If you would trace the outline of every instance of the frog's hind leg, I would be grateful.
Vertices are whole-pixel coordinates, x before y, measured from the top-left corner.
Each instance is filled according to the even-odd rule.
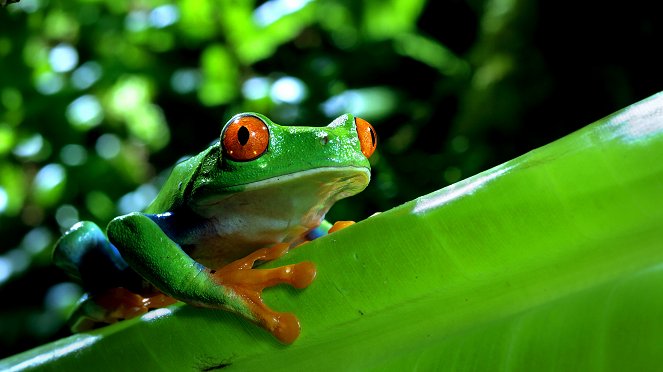
[[[78,223],[68,230],[56,244],[53,254],[53,261],[70,276],[81,283],[88,294],[82,298],[71,317],[70,327],[75,333],[95,328],[103,324],[113,323],[118,320],[131,318],[145,313],[150,308],[166,306],[176,301],[159,293],[146,296],[140,295],[133,292],[145,292],[142,278],[128,266],[118,251],[108,240],[100,228],[92,222],[84,221]]]
[[[131,270],[116,248],[110,243],[100,228],[94,223],[87,221],[83,221],[76,224],[61,237],[56,244],[53,254],[53,260],[55,264],[66,272],[71,277],[81,282],[85,290],[92,292],[118,286],[133,284],[134,281],[139,281],[136,273]]]
[[[143,296],[130,291],[122,287],[116,287],[107,289],[103,291],[92,294],[87,294],[82,298],[70,319],[70,327],[73,332],[81,332],[97,328],[101,326],[114,323],[121,320],[130,319],[147,313],[150,309],[168,306],[176,302],[173,298],[161,293],[158,293],[148,297]]]
[[[269,248],[259,249],[246,257],[233,262],[211,273],[219,283],[229,288],[236,294],[241,297],[255,317],[257,322],[267,329],[283,342],[290,343],[299,335],[300,327],[298,319],[292,313],[281,313],[273,310],[263,303],[262,296],[263,289],[282,283],[287,283],[296,288],[305,288],[314,280],[316,273],[316,266],[310,262],[303,262],[270,269],[257,269],[253,268],[256,261],[270,261],[280,257],[287,253],[289,248],[289,244],[278,244]]]

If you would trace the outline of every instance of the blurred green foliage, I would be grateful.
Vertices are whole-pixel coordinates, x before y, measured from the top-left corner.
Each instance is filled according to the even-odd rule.
[[[655,4],[641,0],[617,5],[589,2],[574,6],[546,0],[464,0],[442,1],[406,0],[183,0],[175,3],[162,0],[25,0],[0,9],[0,235],[0,358],[67,333],[62,322],[81,290],[50,264],[50,250],[57,236],[81,218],[104,224],[116,215],[143,208],[154,197],[170,166],[183,156],[197,153],[218,137],[221,126],[237,111],[259,111],[281,124],[324,125],[345,111],[363,117],[376,126],[380,139],[371,186],[362,194],[340,204],[330,212],[330,219],[359,219],[442,187],[528,151],[660,90],[663,82],[658,45],[663,35]]]

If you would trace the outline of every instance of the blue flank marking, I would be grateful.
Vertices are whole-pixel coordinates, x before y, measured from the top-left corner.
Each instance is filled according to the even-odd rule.
[[[312,240],[316,239],[325,235],[327,235],[327,230],[325,230],[323,226],[318,226],[318,227],[309,231],[307,235],[307,239]]]

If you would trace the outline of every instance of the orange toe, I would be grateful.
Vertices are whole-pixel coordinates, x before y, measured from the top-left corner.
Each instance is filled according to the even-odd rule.
[[[294,314],[277,312],[268,307],[262,299],[262,292],[265,288],[284,283],[289,284],[296,288],[304,288],[311,284],[316,275],[316,266],[310,262],[304,262],[268,269],[253,268],[254,263],[259,260],[266,261],[280,257],[288,252],[288,245],[280,244],[269,248],[261,249],[244,258],[231,263],[216,271],[212,274],[218,283],[228,288],[241,298],[252,314],[255,321],[268,330],[283,343],[292,343],[298,336],[300,332],[299,321]]]
[[[356,223],[353,221],[338,221],[333,224],[333,226],[329,229],[328,233],[330,234],[337,231],[345,228]]]

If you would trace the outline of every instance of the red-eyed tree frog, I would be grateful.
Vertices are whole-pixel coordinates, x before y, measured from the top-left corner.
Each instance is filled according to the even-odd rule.
[[[151,309],[170,305],[178,300],[197,306],[224,309],[238,313],[266,329],[282,342],[291,344],[300,334],[299,320],[292,314],[275,312],[262,302],[262,289],[285,282],[297,288],[306,288],[313,280],[317,272],[314,263],[304,262],[271,269],[253,268],[255,261],[265,262],[280,257],[293,247],[328,232],[331,226],[323,217],[336,201],[362,191],[370,181],[369,158],[376,148],[377,136],[371,124],[349,114],[342,115],[326,127],[280,126],[258,113],[243,113],[232,117],[222,129],[220,140],[199,154],[176,165],[156,198],[143,213],[132,213],[115,218],[107,225],[106,234],[92,222],[79,222],[64,234],[55,246],[54,261],[71,276],[80,280],[87,292],[72,317],[72,329],[76,332],[140,315]]]

